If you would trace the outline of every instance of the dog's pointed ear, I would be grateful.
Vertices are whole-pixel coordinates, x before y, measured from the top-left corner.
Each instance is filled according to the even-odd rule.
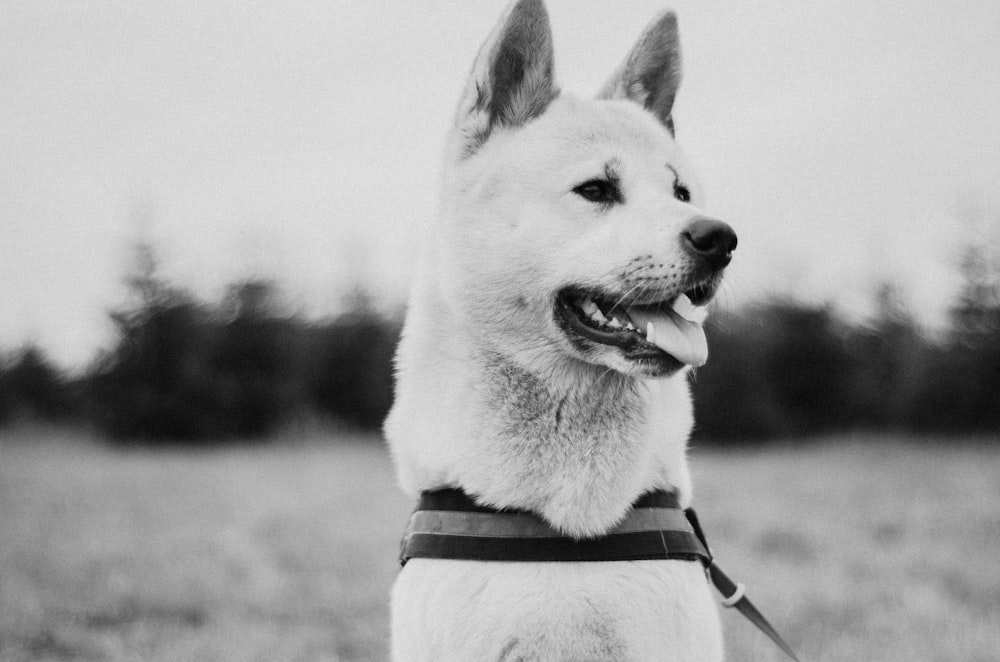
[[[673,134],[674,129],[672,109],[681,78],[681,59],[679,35],[676,15],[672,12],[665,12],[652,21],[641,36],[624,62],[598,94],[598,98],[611,99],[629,99],[641,105],[654,114]]]
[[[521,126],[542,114],[558,93],[554,80],[554,61],[552,36],[548,15],[542,0],[515,0],[509,6],[479,52],[457,112],[455,127],[463,138],[465,155],[475,153],[497,127],[513,128]]]

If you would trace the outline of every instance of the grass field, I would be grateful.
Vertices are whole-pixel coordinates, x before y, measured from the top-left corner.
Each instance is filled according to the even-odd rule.
[[[311,439],[299,444],[197,452],[112,451],[64,433],[0,433],[0,660],[245,661],[386,660],[388,589],[396,571],[397,540],[412,504],[395,489],[388,459],[379,444],[363,439]],[[741,452],[694,451],[693,458],[700,514],[722,566],[749,585],[751,596],[806,660],[970,662],[1000,658],[1000,444],[918,443],[858,438],[825,440],[794,451],[774,448]],[[737,615],[727,611],[724,617],[730,660],[782,660],[781,654]]]

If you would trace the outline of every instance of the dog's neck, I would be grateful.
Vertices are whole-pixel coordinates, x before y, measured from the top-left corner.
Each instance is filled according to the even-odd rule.
[[[530,368],[471,341],[440,344],[441,330],[436,323],[418,323],[412,320],[440,320],[436,315],[410,316],[400,349],[396,401],[385,428],[404,488],[412,492],[447,486],[460,487],[489,505],[533,510],[570,535],[598,535],[613,526],[642,491],[659,488],[679,490],[682,501],[689,498],[690,485],[684,451],[691,418],[685,376],[646,382],[569,359]]]
[[[644,411],[639,381],[609,370],[569,361],[549,368],[545,373],[534,371],[496,353],[487,351],[478,353],[481,358],[473,364],[479,366],[483,374],[485,405],[497,414],[501,427],[495,431],[502,438],[546,446],[566,438],[593,443],[596,438],[609,437],[627,441],[638,428]]]

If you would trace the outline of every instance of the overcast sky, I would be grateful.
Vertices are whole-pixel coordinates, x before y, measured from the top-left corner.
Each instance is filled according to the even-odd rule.
[[[472,59],[504,6],[504,0],[321,2],[5,2],[0,6],[0,346],[9,349],[33,339],[65,365],[81,365],[111,339],[106,311],[122,301],[131,245],[140,238],[154,242],[169,277],[209,298],[234,279],[258,274],[277,278],[298,306],[314,314],[334,310],[347,287],[368,284],[388,303],[403,301],[417,233],[434,210],[441,144]],[[763,2],[555,0],[548,2],[555,32],[557,76],[565,89],[590,95],[616,66],[653,14],[668,5],[678,10],[685,57],[685,77],[675,111],[679,139],[700,169],[712,212],[737,227],[741,243],[722,299],[730,306],[779,291],[862,311],[878,280],[896,280],[922,320],[939,318],[955,288],[954,264],[961,242],[997,235],[1000,216],[1000,2]]]

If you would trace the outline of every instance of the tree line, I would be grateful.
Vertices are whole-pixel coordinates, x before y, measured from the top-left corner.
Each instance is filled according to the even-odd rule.
[[[369,298],[359,293],[343,315],[315,322],[287,312],[274,282],[252,278],[232,284],[218,301],[205,303],[159,276],[151,249],[140,247],[137,267],[128,279],[129,301],[110,314],[116,329],[114,345],[95,359],[80,376],[66,376],[36,345],[3,355],[0,365],[0,425],[30,420],[83,424],[122,444],[132,441],[207,444],[236,439],[263,439],[301,417],[330,419],[366,430],[377,430],[392,401],[392,356],[401,329],[400,318],[378,313]],[[961,265],[965,284],[950,313],[949,329],[931,336],[915,323],[890,285],[879,291],[876,319],[863,323],[845,321],[830,307],[774,299],[731,311],[717,311],[707,327],[712,360],[693,375],[697,438],[703,442],[746,443],[775,438],[800,439],[813,435],[857,429],[927,433],[994,434],[1000,431],[1000,287],[997,268],[984,255],[971,251]]]
[[[377,429],[392,400],[392,358],[400,327],[398,321],[379,314],[365,295],[355,294],[347,312],[332,319],[313,321],[286,312],[275,282],[253,278],[231,284],[217,302],[204,302],[160,277],[151,248],[139,246],[135,270],[127,279],[129,302],[109,314],[116,330],[113,346],[99,355],[80,376],[68,378],[34,345],[8,355],[0,366],[0,426],[30,419],[89,426],[110,439],[125,443],[130,441],[205,444],[242,439],[263,439],[301,417],[323,418],[363,429]]]

